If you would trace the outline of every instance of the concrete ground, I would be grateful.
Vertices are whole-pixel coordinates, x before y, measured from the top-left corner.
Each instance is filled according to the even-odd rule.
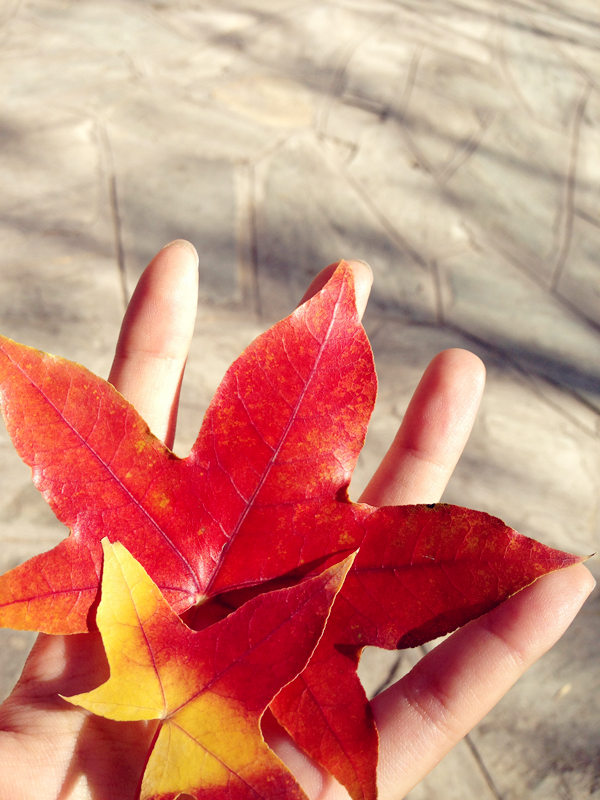
[[[106,375],[124,305],[145,263],[161,245],[179,236],[191,239],[201,253],[202,293],[196,341],[184,390],[180,454],[192,443],[206,405],[227,365],[253,336],[291,308],[316,270],[343,256],[367,259],[376,273],[373,297],[366,319],[380,378],[380,399],[356,481],[361,484],[388,444],[423,367],[438,350],[457,345],[475,350],[488,365],[489,383],[478,424],[445,499],[494,513],[519,530],[554,546],[585,554],[599,550],[600,383],[600,6],[596,0],[296,0],[1,0],[0,13],[0,330],[15,339],[72,358]],[[600,597],[597,591],[564,638],[410,796],[411,800],[577,800],[600,797]],[[4,571],[59,539],[63,532],[35,491],[2,432],[0,443],[0,569]],[[28,634],[1,631],[0,696],[9,691],[32,639]],[[406,669],[419,653],[369,653],[365,662],[365,681],[372,691]]]

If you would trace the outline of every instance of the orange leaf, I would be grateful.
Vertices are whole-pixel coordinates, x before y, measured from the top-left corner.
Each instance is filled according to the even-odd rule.
[[[141,798],[171,799],[186,791],[201,800],[239,800],[306,799],[304,794],[286,768],[263,741],[259,720],[276,693],[303,669],[320,637],[331,605],[352,561],[352,556],[316,576],[287,589],[260,595],[221,621],[199,632],[191,631],[171,609],[156,585],[123,546],[103,540],[104,560],[101,601],[96,615],[110,667],[110,678],[97,689],[65,699],[92,712],[116,720],[159,720],[159,727],[142,781]]]

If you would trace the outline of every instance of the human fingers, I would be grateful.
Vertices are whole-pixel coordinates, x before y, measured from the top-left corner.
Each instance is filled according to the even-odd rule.
[[[498,701],[524,672],[559,639],[570,624],[594,586],[593,576],[583,565],[579,564],[545,576],[512,597],[487,614],[466,625],[421,659],[409,674],[373,700],[372,705],[381,740],[378,780],[381,800],[399,800],[435,766],[438,762]]]
[[[176,240],[161,250],[150,263],[142,275],[131,298],[123,321],[109,380],[137,409],[156,436],[172,447],[174,436],[180,385],[193,332],[197,306],[198,276],[198,256],[193,246],[184,240]]]
[[[193,330],[196,311],[198,257],[191,244],[177,240],[161,250],[145,270],[133,294],[124,319],[109,379],[138,409],[155,434],[171,445],[174,433],[179,388]],[[68,694],[81,690],[79,683],[94,685],[94,668],[105,665],[101,655],[97,658],[92,651],[96,637],[65,637],[40,635],[28,659],[17,687],[0,709],[0,746],[3,757],[23,766],[18,775],[34,760],[41,741],[51,743],[51,758],[46,769],[38,771],[47,788],[56,786],[62,792],[73,758],[80,753],[78,743],[84,726],[90,724],[80,709],[67,708],[57,695],[58,690]],[[111,760],[110,749],[97,746],[96,759]],[[132,726],[134,741],[143,742],[145,738],[143,728]],[[128,773],[125,761],[119,768],[120,781]],[[0,790],[4,788],[0,775]]]
[[[450,349],[440,353],[431,361],[416,389],[394,440],[360,500],[376,506],[396,504],[437,502],[440,498],[469,437],[481,399],[485,382],[485,367],[477,355],[462,349]],[[354,272],[358,312],[360,316],[364,314],[373,278],[370,268],[364,261],[348,261]],[[302,302],[310,298],[328,281],[338,264],[334,262],[317,275],[302,298]]]
[[[134,292],[125,315],[110,376],[112,382],[140,411],[157,435],[172,439],[179,386],[191,339],[196,311],[198,258],[194,247],[185,241],[177,240],[161,250],[146,268]],[[52,659],[57,658],[59,675],[63,670],[65,649],[62,637],[40,636],[24,670],[20,688],[24,685],[36,686],[42,675],[47,681]]]
[[[345,263],[351,267],[354,277],[356,301],[357,308],[360,319],[364,314],[373,281],[373,275],[370,267],[366,262],[359,260],[347,260]],[[304,303],[318,292],[327,282],[335,270],[341,262],[334,262],[323,269],[314,278],[300,301],[300,304]]]
[[[474,354],[462,349],[449,349],[438,354],[428,366],[410,402],[405,415],[393,442],[360,500],[376,506],[396,504],[431,503],[439,500],[469,437],[481,399],[485,381],[485,369],[480,359]]]

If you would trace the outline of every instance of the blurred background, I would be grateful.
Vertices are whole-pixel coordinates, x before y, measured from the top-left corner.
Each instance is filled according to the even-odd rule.
[[[596,0],[321,0],[156,0],[0,0],[0,331],[7,336],[78,361],[106,376],[124,307],[146,262],[166,241],[188,237],[199,250],[202,288],[196,338],[188,369],[176,452],[184,456],[198,430],[204,410],[226,367],[255,335],[293,308],[316,271],[342,257],[362,258],[372,265],[376,280],[365,323],[373,345],[381,392],[352,492],[354,498],[390,442],[419,376],[432,356],[446,347],[463,346],[483,357],[490,377],[478,424],[444,499],[496,514],[518,530],[556,547],[587,555],[600,549],[600,6]],[[564,638],[410,796],[411,800],[576,800],[600,797],[600,599],[597,591]],[[61,539],[64,533],[32,486],[3,429],[0,433],[0,570],[6,570]],[[371,693],[407,670],[422,653],[366,653],[362,674]],[[15,681],[34,635],[0,630],[0,698]],[[599,577],[599,558],[588,564]]]

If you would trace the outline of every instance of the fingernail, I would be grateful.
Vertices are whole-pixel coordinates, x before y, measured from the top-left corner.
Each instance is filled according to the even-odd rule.
[[[179,247],[188,250],[193,256],[195,260],[198,266],[199,260],[198,253],[196,249],[193,244],[188,241],[184,239],[175,239],[164,246],[162,250],[172,247]]]
[[[352,262],[361,264],[371,269],[371,267],[369,263],[361,259],[357,259],[353,258],[354,259],[349,259],[349,262]]]

